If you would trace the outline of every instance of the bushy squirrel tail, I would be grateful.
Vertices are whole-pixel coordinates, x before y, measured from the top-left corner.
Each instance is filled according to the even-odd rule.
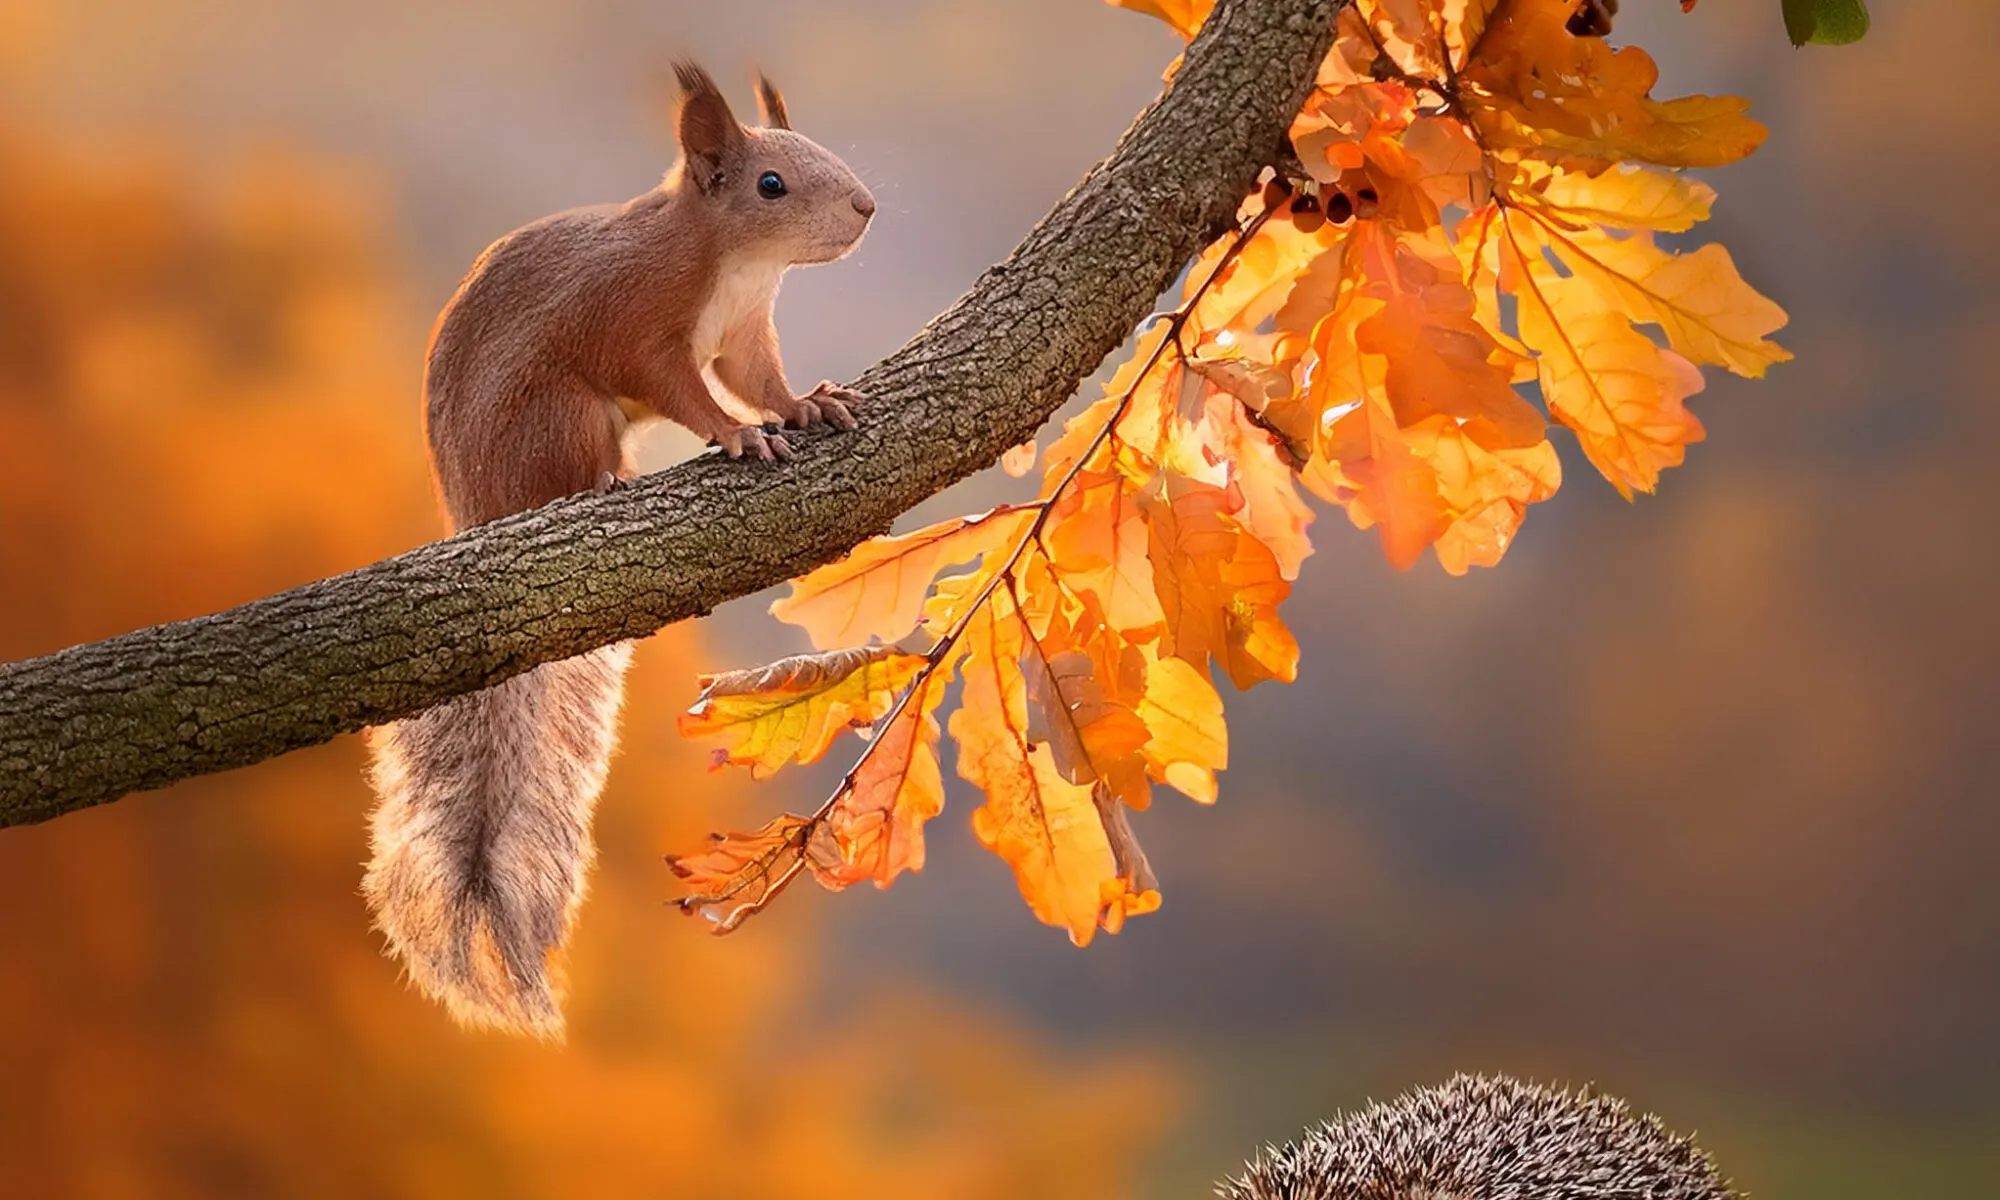
[[[594,853],[590,822],[612,752],[631,646],[622,644],[546,665],[372,732],[372,781],[380,799],[372,819],[373,855],[362,890],[389,947],[422,992],[444,1003],[461,1023],[559,1039],[563,1032],[560,955],[582,898]]]

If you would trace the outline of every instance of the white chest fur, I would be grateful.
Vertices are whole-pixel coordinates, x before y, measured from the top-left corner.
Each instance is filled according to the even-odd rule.
[[[745,321],[766,317],[772,309],[781,277],[786,268],[785,262],[725,261],[697,320],[692,339],[692,347],[697,364],[706,369],[720,353],[725,339]]]

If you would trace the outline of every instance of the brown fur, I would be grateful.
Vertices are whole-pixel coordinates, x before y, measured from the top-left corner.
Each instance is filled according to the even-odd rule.
[[[784,456],[786,443],[732,414],[706,381],[709,372],[751,416],[801,426],[826,419],[850,427],[852,394],[826,384],[800,397],[785,379],[771,316],[776,287],[786,267],[841,258],[858,241],[875,209],[873,199],[838,157],[785,127],[784,100],[760,79],[759,102],[773,128],[743,128],[706,72],[687,62],[675,68],[684,93],[678,121],[683,157],[659,187],[625,204],[576,210],[539,220],[494,243],[479,259],[441,315],[431,340],[424,417],[439,490],[453,528],[463,528],[599,487],[631,472],[622,445],[631,408],[676,421],[735,455]],[[553,962],[568,936],[593,853],[589,822],[614,742],[627,645],[548,665],[374,732],[374,856],[363,887],[378,923],[415,983],[468,1023],[559,1036],[563,1025]],[[762,195],[758,180],[770,171],[783,177],[784,195]]]

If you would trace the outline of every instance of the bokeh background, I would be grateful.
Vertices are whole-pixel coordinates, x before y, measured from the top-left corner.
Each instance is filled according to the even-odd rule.
[[[1747,93],[1775,133],[1756,159],[1722,173],[1714,235],[1791,314],[1795,362],[1758,385],[1718,377],[1696,402],[1712,436],[1654,497],[1629,506],[1582,468],[1531,520],[1503,567],[1454,581],[1429,562],[1399,574],[1334,512],[1285,614],[1306,647],[1301,682],[1232,698],[1233,763],[1213,811],[1163,798],[1139,825],[1167,887],[1165,909],[1080,952],[1026,913],[1003,866],[973,843],[956,789],[923,874],[884,893],[801,893],[723,942],[674,917],[661,852],[817,797],[825,772],[755,786],[709,773],[672,731],[699,669],[747,664],[800,641],[751,599],[646,644],[600,825],[601,865],[576,947],[571,1041],[561,1049],[464,1034],[399,984],[356,895],[367,802],[358,738],[0,837],[0,1194],[11,1196],[332,1196],[1073,1197],[1197,1195],[1252,1148],[1345,1106],[1469,1068],[1599,1083],[1699,1133],[1741,1185],[1772,1200],[1989,1194],[2000,1174],[1999,634],[1993,489],[2000,250],[1987,209],[2000,173],[2000,133],[1981,89],[2000,46],[2000,8],[1938,0],[1878,4],[1876,34],[1858,49],[1790,51],[1772,3],[1638,1],[1619,25],[1663,60],[1665,90]],[[17,658],[234,603],[405,549],[437,533],[415,415],[423,336],[462,269],[491,238],[546,211],[643,191],[672,156],[660,62],[690,51],[739,84],[760,63],[787,87],[797,125],[850,158],[881,197],[883,216],[854,260],[791,278],[779,310],[794,378],[850,377],[950,300],[1113,142],[1176,49],[1162,26],[1090,1],[756,0],[0,0],[0,658]],[[1021,487],[991,476],[939,499],[920,516],[980,507]]]

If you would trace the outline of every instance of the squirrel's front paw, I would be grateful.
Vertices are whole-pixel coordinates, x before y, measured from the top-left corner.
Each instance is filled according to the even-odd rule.
[[[866,399],[859,393],[828,381],[823,381],[811,391],[796,398],[794,411],[788,415],[787,424],[799,428],[825,421],[842,430],[853,430],[857,423],[849,407],[861,403]]]
[[[743,426],[730,431],[717,440],[717,444],[733,459],[747,455],[765,461],[791,458],[791,447],[781,435],[756,426]]]

